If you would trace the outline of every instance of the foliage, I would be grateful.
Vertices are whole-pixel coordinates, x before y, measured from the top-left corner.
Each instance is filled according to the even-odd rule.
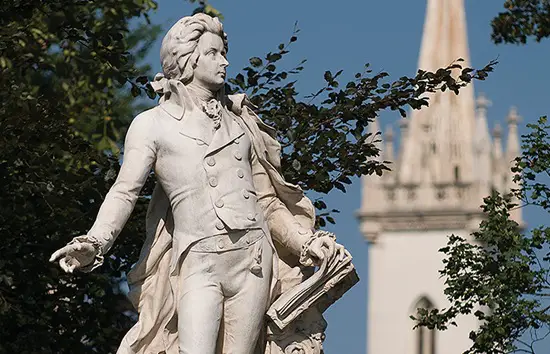
[[[114,149],[115,145],[102,145],[105,121],[116,129],[126,124],[117,118],[123,116],[127,123],[133,102],[121,93],[124,85],[141,88],[145,86],[129,80],[143,70],[135,63],[152,38],[136,37],[148,11],[156,6],[153,1],[73,0],[56,1],[20,0],[0,4],[0,165],[0,231],[3,236],[0,251],[0,352],[37,353],[67,353],[114,352],[121,336],[132,322],[122,314],[120,297],[112,283],[114,278],[121,276],[121,269],[128,269],[125,259],[134,259],[141,242],[139,237],[124,237],[117,252],[120,258],[109,260],[103,270],[83,277],[62,274],[56,266],[47,262],[49,255],[73,236],[85,233],[92,223],[100,202],[111,184],[118,168],[118,161],[98,153],[96,147]],[[138,206],[134,221],[129,222],[124,233],[143,235],[142,215]],[[130,33],[129,21],[136,21],[137,30]]]
[[[279,62],[289,51],[289,46],[298,39],[296,28],[289,41],[278,46],[278,50],[265,55],[264,59],[257,57],[249,58],[250,65],[244,68],[236,77],[229,80],[228,92],[242,91],[247,93],[252,103],[257,106],[257,111],[264,121],[278,129],[278,139],[283,146],[282,157],[283,172],[287,180],[299,185],[306,191],[311,190],[326,194],[335,188],[345,192],[345,185],[351,184],[351,177],[374,174],[380,175],[388,169],[388,161],[380,162],[375,159],[380,153],[376,145],[378,137],[366,132],[366,127],[384,109],[398,110],[402,116],[406,116],[406,108],[418,109],[429,104],[426,93],[451,90],[458,94],[459,89],[474,79],[483,80],[497,63],[493,61],[481,70],[461,67],[459,58],[452,64],[433,73],[420,70],[413,78],[403,77],[393,82],[388,82],[389,75],[385,72],[373,73],[367,64],[363,73],[357,73],[354,80],[341,85],[338,79],[343,70],[333,73],[327,70],[324,74],[326,85],[305,99],[300,99],[295,87],[297,76],[303,68],[304,61],[289,70],[277,69]],[[334,223],[331,213],[324,211],[327,207],[322,198],[314,202],[318,210],[318,226],[325,226],[326,221]]]
[[[193,12],[193,14],[200,13],[204,13],[209,15],[213,17],[217,17],[221,20],[225,19],[224,18],[221,12],[214,7],[210,4],[209,4],[207,0],[189,0],[189,2],[193,4],[197,4],[198,6]]]
[[[536,206],[550,213],[550,189],[547,184],[550,168],[550,141],[548,120],[544,117],[535,124],[529,124],[530,132],[522,137],[522,155],[516,159],[513,170],[516,174],[515,179],[520,187],[512,193],[502,196],[496,193],[485,199],[483,208],[487,219],[482,221],[479,231],[473,234],[473,241],[452,235],[447,246],[439,250],[447,256],[441,274],[446,280],[445,293],[451,304],[448,309],[427,311],[419,309],[419,325],[445,330],[460,314],[474,314],[482,323],[481,327],[470,334],[473,344],[468,353],[498,354],[519,351],[529,353],[536,353],[536,344],[550,334],[550,308],[547,301],[550,291],[548,262],[550,258],[550,227],[542,225],[534,229],[528,234],[523,234],[516,222],[510,219],[510,211],[519,206],[512,200],[517,197],[523,204]]]
[[[550,36],[550,1],[546,0],[505,0],[504,5],[505,11],[501,12],[493,20],[491,24],[493,29],[492,38],[495,43],[504,43],[525,44],[531,38],[538,42]]]

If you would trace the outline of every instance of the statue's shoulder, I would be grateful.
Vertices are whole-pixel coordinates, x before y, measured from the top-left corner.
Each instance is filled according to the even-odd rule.
[[[153,119],[163,114],[163,111],[159,105],[156,105],[143,111],[139,113],[136,117],[141,116],[145,118],[149,118]]]
[[[138,125],[146,127],[153,127],[163,115],[167,115],[158,107],[160,106],[157,106],[147,109],[136,115],[131,124],[134,125]]]

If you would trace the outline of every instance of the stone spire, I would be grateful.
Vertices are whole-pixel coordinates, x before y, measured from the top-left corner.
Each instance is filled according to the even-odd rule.
[[[395,174],[393,171],[397,168],[397,164],[395,160],[394,143],[394,135],[393,130],[391,125],[387,125],[384,135],[383,156],[383,160],[393,163],[389,166],[392,171],[385,171],[383,175],[383,179],[384,183],[394,183],[395,179]]]
[[[517,112],[517,110],[515,107],[511,107],[507,118],[508,128],[508,137],[506,147],[507,152],[506,156],[509,161],[511,161],[520,155],[520,145],[518,131],[518,124],[521,119]]]
[[[411,353],[421,347],[426,352],[464,353],[471,345],[467,334],[480,326],[475,318],[465,316],[457,326],[441,335],[430,332],[413,331],[409,315],[423,303],[430,303],[428,307],[447,308],[448,302],[444,295],[445,284],[438,271],[442,267],[440,249],[446,245],[450,234],[459,235],[472,241],[471,233],[479,229],[480,223],[486,216],[480,206],[493,187],[502,186],[501,192],[508,193],[511,176],[508,158],[519,153],[519,143],[517,137],[517,113],[509,116],[510,131],[506,154],[502,149],[500,131],[495,132],[495,143],[491,146],[487,112],[490,102],[482,94],[476,99],[471,82],[456,95],[452,92],[428,93],[429,107],[411,112],[409,118],[401,120],[401,138],[397,154],[398,163],[392,165],[391,179],[369,176],[363,179],[364,194],[358,216],[362,233],[369,243],[368,270],[368,354]],[[464,0],[427,0],[427,8],[419,64],[419,68],[433,72],[462,58],[461,65],[470,68],[464,5]],[[512,218],[521,224],[521,208],[511,212]],[[393,137],[386,134],[384,140],[389,142]],[[386,148],[384,159],[390,159]],[[406,338],[415,340],[394,340]]]
[[[513,180],[515,174],[509,170],[515,165],[515,158],[521,155],[521,150],[518,129],[518,124],[521,119],[515,107],[511,107],[507,118],[508,128],[508,136],[506,150],[507,169],[506,174],[508,182],[506,186],[508,191],[514,190],[519,188],[518,183]],[[520,207],[515,209],[511,210],[510,215],[512,219],[522,225],[522,215]],[[513,202],[517,204],[521,204],[517,198],[513,198]]]
[[[404,152],[403,163],[400,167],[399,178],[401,183],[409,185],[418,185],[429,171],[433,183],[440,185],[458,183],[469,183],[473,181],[474,154],[472,137],[475,126],[475,113],[473,87],[471,83],[467,87],[463,88],[458,96],[451,92],[429,94],[429,107],[413,111],[410,120],[408,136],[402,147]],[[432,71],[448,66],[459,58],[463,58],[462,66],[469,66],[469,56],[465,14],[463,0],[428,0],[419,64],[420,69]]]
[[[483,198],[489,194],[493,183],[491,152],[491,139],[487,125],[487,112],[490,102],[482,95],[475,101],[472,83],[461,89],[460,95],[448,91],[428,94],[429,106],[411,112],[410,118],[402,119],[400,123],[401,138],[399,151],[395,153],[398,162],[391,166],[392,172],[383,178],[371,175],[363,179],[363,202],[358,214],[361,221],[361,231],[370,242],[375,242],[379,234],[394,231],[459,229],[468,230],[476,229],[483,214],[479,207]],[[470,66],[464,5],[464,0],[427,0],[426,17],[419,60],[419,68],[433,72],[462,58],[461,66]],[[386,145],[384,159],[389,161],[394,154],[390,146]],[[390,144],[394,137],[385,135],[386,144]],[[378,125],[371,125],[371,129],[378,131]],[[452,74],[458,74],[460,69]]]
[[[393,138],[394,138],[393,130],[391,126],[392,125],[388,125],[385,132],[384,137],[385,142],[384,147],[383,154],[384,160],[389,161],[394,161],[394,142]]]
[[[386,197],[385,192],[383,189],[383,178],[375,174],[371,175],[365,176],[362,179],[362,199],[371,201],[368,204],[363,206],[363,210],[367,210],[372,212],[381,208],[385,208],[386,202]],[[380,127],[377,118],[368,124],[368,131],[371,135],[366,142],[375,141],[379,141],[374,143],[381,150],[379,156],[373,159],[379,161],[383,161],[383,142],[379,133],[380,131]],[[369,241],[374,242],[379,232],[378,225],[374,224],[362,224],[362,232]]]
[[[399,150],[397,157],[397,168],[403,164],[404,154],[404,149],[401,147],[405,145],[407,140],[408,134],[409,122],[410,124],[409,118],[401,118],[399,122],[400,144],[401,148]]]
[[[506,174],[507,170],[506,168],[503,168],[503,159],[502,136],[502,129],[501,124],[497,122],[493,129],[493,138],[492,159],[492,163],[493,185],[495,189],[501,193],[505,192],[507,186],[503,183],[503,179]]]
[[[476,119],[476,125],[474,139],[475,166],[474,173],[475,180],[478,181],[479,191],[479,197],[482,198],[490,194],[492,186],[491,145],[491,139],[488,127],[487,116],[487,110],[491,103],[485,96],[484,94],[480,94],[476,101],[477,114]]]

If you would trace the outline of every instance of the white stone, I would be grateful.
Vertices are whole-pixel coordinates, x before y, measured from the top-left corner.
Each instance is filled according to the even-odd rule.
[[[158,74],[152,84],[156,91],[163,94],[158,106],[140,114],[131,124],[126,137],[123,163],[116,181],[103,202],[95,222],[87,235],[77,237],[52,255],[51,261],[58,260],[65,271],[91,271],[102,264],[104,255],[108,252],[130,215],[147,176],[153,168],[158,182],[150,202],[147,218],[147,237],[138,262],[128,274],[129,296],[139,313],[139,321],[123,338],[118,354],[185,353],[200,354],[294,353],[294,348],[303,347],[306,354],[321,354],[325,325],[321,313],[328,305],[306,299],[298,319],[279,333],[267,336],[268,324],[265,315],[273,299],[300,284],[304,277],[312,273],[313,258],[324,265],[351,259],[348,252],[326,234],[313,232],[315,216],[313,204],[297,186],[287,183],[279,173],[280,146],[272,136],[273,132],[253,112],[244,95],[225,96],[223,90],[228,62],[226,58],[227,40],[220,21],[203,14],[183,18],[171,28],[163,40],[161,51],[163,74]],[[322,292],[328,291],[336,285],[331,283]],[[283,253],[285,262],[277,255]]]

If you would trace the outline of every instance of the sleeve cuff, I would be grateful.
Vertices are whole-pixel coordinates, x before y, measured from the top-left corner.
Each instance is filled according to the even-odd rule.
[[[78,236],[73,238],[68,244],[83,243],[88,243],[92,244],[97,251],[97,253],[93,262],[85,266],[79,268],[77,269],[83,272],[90,272],[101,266],[104,262],[104,257],[101,245],[99,241],[92,236],[86,235],[84,236]]]

